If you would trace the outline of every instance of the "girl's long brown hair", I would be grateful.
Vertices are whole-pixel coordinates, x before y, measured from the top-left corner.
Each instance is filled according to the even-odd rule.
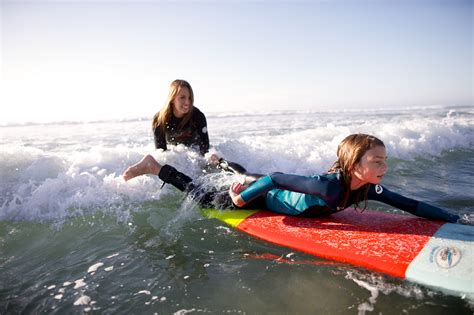
[[[181,128],[188,124],[192,116],[194,100],[194,94],[191,85],[187,81],[183,80],[174,80],[171,84],[167,100],[165,104],[160,111],[155,114],[152,121],[152,129],[154,130],[159,127],[165,132],[166,124],[169,120],[173,112],[173,101],[176,96],[183,88],[187,88],[189,90],[191,98],[191,109],[183,118],[179,126]]]
[[[327,173],[333,173],[340,172],[343,178],[345,189],[345,195],[340,206],[340,207],[344,208],[348,206],[347,204],[351,190],[352,171],[357,163],[359,163],[363,155],[369,150],[375,147],[380,146],[385,147],[384,143],[379,139],[373,136],[365,134],[351,134],[341,141],[337,150],[337,159]],[[365,200],[364,210],[367,205],[367,199],[369,184],[367,184],[358,189],[359,193],[356,197],[355,206],[357,209],[360,201]]]

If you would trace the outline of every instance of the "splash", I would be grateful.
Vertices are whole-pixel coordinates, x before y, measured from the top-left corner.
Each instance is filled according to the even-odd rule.
[[[387,295],[394,292],[406,297],[413,297],[420,301],[424,298],[424,294],[420,287],[414,284],[408,285],[403,284],[399,285],[391,284],[385,281],[383,277],[375,274],[361,274],[347,271],[346,278],[355,282],[356,284],[370,292],[370,296],[367,301],[363,302],[358,305],[358,314],[363,315],[374,310],[378,298],[380,293]]]

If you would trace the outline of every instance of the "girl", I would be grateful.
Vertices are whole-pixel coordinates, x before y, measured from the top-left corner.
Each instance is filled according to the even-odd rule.
[[[337,151],[337,160],[327,173],[310,177],[278,173],[260,177],[256,175],[247,176],[244,184],[251,183],[248,187],[238,183],[233,183],[224,199],[222,193],[205,191],[203,187],[195,184],[192,179],[168,165],[162,166],[149,156],[127,170],[124,174],[124,179],[128,180],[136,176],[144,174],[156,174],[166,183],[170,183],[182,191],[187,192],[202,205],[206,207],[214,207],[218,205],[226,207],[264,208],[274,212],[290,215],[315,216],[337,212],[353,205],[357,208],[363,202],[366,209],[367,200],[377,200],[418,216],[430,219],[447,221],[453,223],[459,221],[459,216],[423,202],[408,198],[393,192],[379,184],[388,169],[386,162],[386,150],[383,142],[375,137],[364,134],[352,134],[344,139],[339,145]]]
[[[152,123],[152,127],[154,136],[155,148],[160,149],[167,150],[167,144],[175,145],[182,144],[189,147],[198,149],[203,156],[209,151],[209,139],[207,129],[207,123],[205,115],[194,105],[194,94],[191,86],[186,80],[175,80],[171,83],[167,101],[161,110],[155,114]],[[226,161],[214,154],[210,157],[212,163],[219,166],[224,169],[241,173],[245,172],[244,168],[236,163]]]

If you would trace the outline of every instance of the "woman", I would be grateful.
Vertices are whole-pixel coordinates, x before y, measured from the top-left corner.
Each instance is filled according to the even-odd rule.
[[[171,83],[167,101],[164,107],[157,113],[154,116],[152,124],[156,149],[160,149],[167,150],[167,144],[175,145],[180,144],[190,147],[197,147],[202,155],[208,152],[209,148],[209,139],[207,131],[207,124],[205,116],[198,108],[193,106],[194,100],[193,90],[188,82],[183,80],[176,80]]]
[[[271,211],[290,215],[315,216],[337,212],[347,208],[352,205],[358,208],[363,201],[365,210],[368,200],[376,200],[421,217],[436,220],[441,220],[454,223],[460,219],[459,215],[451,213],[443,209],[395,193],[380,185],[380,183],[388,169],[386,162],[386,150],[382,141],[373,136],[362,134],[354,134],[345,138],[339,145],[337,151],[337,160],[327,173],[311,177],[278,173],[260,177],[256,176],[248,176],[245,184],[250,183],[249,187],[238,183],[233,183],[229,190],[230,201],[224,202],[225,207],[265,208]],[[144,174],[156,174],[166,183],[168,183],[189,194],[204,206],[215,206],[217,198],[222,206],[222,193],[202,191],[202,187],[195,184],[192,179],[168,165],[161,166],[149,155],[124,173],[124,179],[128,180],[136,176]]]
[[[155,114],[152,123],[152,127],[154,136],[155,148],[160,149],[167,150],[167,144],[174,145],[182,144],[188,147],[196,149],[204,156],[209,150],[209,141],[206,117],[198,108],[194,106],[194,94],[191,86],[186,80],[174,80],[171,84],[166,104],[159,112]],[[237,163],[228,162],[214,154],[211,157],[211,162],[223,169],[234,172],[244,173],[245,169]]]

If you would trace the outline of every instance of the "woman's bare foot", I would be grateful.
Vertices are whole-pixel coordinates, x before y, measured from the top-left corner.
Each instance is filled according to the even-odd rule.
[[[158,175],[161,169],[161,165],[150,155],[146,155],[144,158],[137,163],[129,167],[125,171],[122,175],[125,181],[127,181],[135,177],[146,174]]]

